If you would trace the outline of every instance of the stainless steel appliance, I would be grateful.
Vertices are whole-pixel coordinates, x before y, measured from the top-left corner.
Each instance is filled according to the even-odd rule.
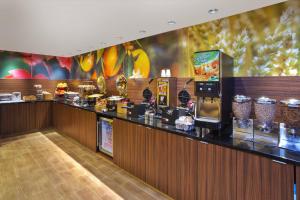
[[[101,117],[99,117],[97,123],[97,146],[98,150],[110,156],[113,156],[113,119]]]
[[[14,96],[10,93],[0,93],[0,101],[12,101],[13,97]]]
[[[195,126],[200,128],[206,133],[232,133],[232,109],[233,87],[233,58],[225,54],[218,50],[208,51],[196,52],[194,56],[195,84],[195,95],[197,98],[195,116]],[[225,129],[229,132],[221,131]]]
[[[21,92],[13,92],[12,95],[12,100],[15,101],[21,101]]]

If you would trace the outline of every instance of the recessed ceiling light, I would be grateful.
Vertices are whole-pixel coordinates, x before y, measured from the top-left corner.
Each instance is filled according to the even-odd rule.
[[[177,23],[175,22],[177,21],[172,20],[168,21],[168,23],[169,25],[173,25]]]
[[[219,10],[215,8],[213,9],[211,9],[207,12],[210,14],[214,14],[218,12]]]
[[[139,33],[144,34],[146,33],[146,30],[140,30]]]

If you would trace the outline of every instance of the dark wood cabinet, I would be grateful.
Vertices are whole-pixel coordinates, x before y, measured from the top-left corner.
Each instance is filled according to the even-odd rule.
[[[113,124],[113,160],[117,165],[139,178],[145,181],[145,174],[146,166],[145,160],[146,146],[145,141],[146,137],[145,135],[146,127],[117,119],[114,119]]]
[[[236,198],[236,185],[237,187],[236,178],[237,177],[236,170],[236,151],[231,149],[222,147],[215,145],[198,142],[198,169],[197,173],[198,181],[198,199],[203,200],[234,200],[240,198]]]
[[[52,102],[36,102],[35,108],[36,120],[36,127],[39,131],[40,130],[46,129],[52,126],[52,116],[51,118],[52,112]]]
[[[0,117],[0,121],[1,127],[0,125],[1,131],[0,137],[5,137],[9,136],[13,134],[17,131],[16,125],[16,121],[20,121],[17,119],[16,119],[18,112],[17,105],[13,104],[2,104],[4,105],[0,105],[0,112],[1,110]],[[25,123],[24,121],[23,123]]]
[[[168,133],[163,131],[153,129],[149,128],[146,128],[146,182],[154,187],[167,194],[168,192]]]
[[[96,129],[97,123],[97,117],[95,113],[93,112],[89,112],[81,110],[81,112],[83,112],[85,113],[84,120],[85,118],[85,122],[80,124],[84,124],[84,130],[86,134],[86,146],[90,149],[94,151],[97,151],[97,127]]]
[[[0,105],[0,137],[5,137],[12,136],[24,133],[37,131],[51,127],[51,102],[27,102],[25,103],[18,103],[4,104]]]
[[[197,145],[198,141],[193,140],[189,138],[187,138],[173,134],[168,134],[168,190],[167,194],[174,199],[183,200],[187,199],[192,200],[197,199],[197,154]]]
[[[96,113],[77,108],[70,106],[58,103],[53,103],[53,116],[52,114],[53,124],[54,128],[59,132],[65,134],[74,139],[83,145],[96,152],[97,140],[97,133],[96,129],[97,123],[97,118]]]
[[[300,193],[299,195],[300,191],[300,166],[298,166],[296,167],[295,168],[296,175],[295,173],[296,177],[295,175],[296,179],[296,186],[297,196],[297,200],[300,200]]]
[[[113,126],[114,133],[113,136],[113,149],[114,153],[113,158],[114,162],[119,166],[139,178],[146,181],[147,183],[176,199],[196,199],[197,182],[197,141],[165,132],[132,123],[122,120],[114,119]]]
[[[259,156],[247,153],[241,152],[237,152],[237,199],[250,200],[293,200],[294,172],[294,166]]]

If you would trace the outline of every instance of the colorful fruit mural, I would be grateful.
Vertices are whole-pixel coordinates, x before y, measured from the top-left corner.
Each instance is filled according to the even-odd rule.
[[[2,51],[0,53],[0,78],[9,79],[47,79],[51,80],[60,79],[95,79],[100,75],[104,75],[106,79],[114,78],[119,74],[123,74],[127,77],[136,78],[143,78],[160,76],[160,70],[164,68],[170,68],[173,76],[182,77],[189,77],[194,76],[193,56],[195,51],[201,51],[219,49],[234,58],[234,76],[300,76],[300,0],[289,0],[289,1],[253,11],[170,32],[118,45],[76,56],[67,58],[63,57],[48,56]]]

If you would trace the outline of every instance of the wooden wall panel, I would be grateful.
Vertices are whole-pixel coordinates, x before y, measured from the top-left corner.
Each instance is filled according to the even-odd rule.
[[[260,96],[266,96],[280,100],[291,97],[300,99],[300,76],[296,77],[238,77],[234,78],[235,85],[233,89],[235,94],[241,94],[249,96],[256,98]],[[71,91],[78,91],[77,86],[83,81],[79,80],[22,80],[0,79],[0,92],[8,92],[21,91],[22,95],[26,95],[35,94],[35,91],[33,87],[34,84],[43,84],[43,89],[50,92],[54,92],[57,82],[67,82],[69,86]],[[142,93],[144,89],[148,86],[148,81],[151,79],[128,79],[128,97],[134,102],[139,103],[143,100]],[[116,78],[111,78],[106,80],[107,88],[107,95],[118,95],[115,84]],[[190,78],[177,78],[177,88],[176,95],[183,89],[185,82]],[[196,100],[194,93],[194,83],[192,82],[187,86],[187,90],[191,95],[193,100]],[[150,88],[154,95],[156,95],[156,79],[151,83]],[[280,121],[280,110],[278,106],[276,117],[277,120]],[[176,103],[179,105],[178,98]]]
[[[143,90],[147,88],[149,84],[147,83],[151,80],[149,79],[129,79],[128,82],[128,91],[127,89],[128,94],[128,98],[130,98],[130,100],[138,104],[139,103],[140,103],[144,100],[143,95]],[[156,97],[157,90],[156,92],[156,89],[157,81],[155,80],[154,79],[151,83],[149,88]]]
[[[235,94],[245,94],[255,98],[263,95],[266,96],[274,98],[278,100],[287,98],[288,97],[300,98],[300,76],[296,77],[245,77],[235,78]]]

